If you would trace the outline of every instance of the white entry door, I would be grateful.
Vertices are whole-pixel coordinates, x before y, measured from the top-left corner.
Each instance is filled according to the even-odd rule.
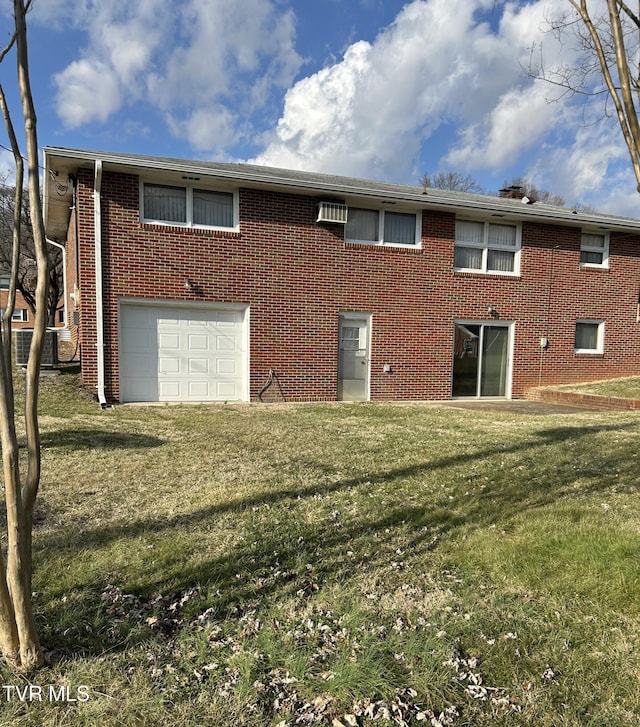
[[[149,401],[247,401],[247,317],[245,309],[226,307],[213,308],[126,302],[120,308],[120,398],[122,402]]]
[[[338,400],[364,401],[369,399],[369,373],[370,363],[369,358],[370,320],[369,316],[345,313],[340,315],[339,328],[339,359]]]

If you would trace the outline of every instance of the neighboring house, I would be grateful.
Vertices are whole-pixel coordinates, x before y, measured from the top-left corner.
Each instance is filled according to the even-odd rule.
[[[46,236],[66,245],[69,321],[79,325],[83,379],[103,403],[134,401],[255,401],[266,382],[276,379],[286,400],[413,400],[459,397],[521,397],[538,385],[640,374],[640,221],[514,200],[248,165],[198,162],[47,147],[44,151]]]
[[[34,324],[34,318],[33,313],[24,299],[20,291],[16,291],[16,296],[12,318],[12,328],[32,328]],[[9,273],[5,270],[0,270],[0,316],[4,314],[8,299],[9,279]]]

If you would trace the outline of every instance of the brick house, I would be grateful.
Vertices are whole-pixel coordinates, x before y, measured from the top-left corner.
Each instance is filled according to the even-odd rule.
[[[16,291],[16,295],[12,317],[12,328],[31,328],[34,324],[34,316],[32,312],[20,291]],[[8,300],[9,274],[7,271],[0,270],[0,312],[3,313],[7,305]]]
[[[475,195],[249,165],[197,162],[47,147],[44,151],[45,219],[48,238],[66,243],[68,309],[80,340],[83,380],[102,403],[134,401],[255,401],[270,381],[288,401],[448,399],[454,397],[521,397],[538,385],[640,374],[640,220],[558,208],[523,199]]]

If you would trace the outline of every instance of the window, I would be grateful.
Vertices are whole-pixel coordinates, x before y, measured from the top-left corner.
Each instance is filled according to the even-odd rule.
[[[355,208],[349,207],[345,232],[345,240],[356,242],[368,242],[378,244],[401,245],[408,245],[415,246],[419,245],[419,232],[420,228],[417,214]]]
[[[0,289],[5,290],[9,290],[10,278],[10,272],[4,270],[0,270]]]
[[[199,189],[191,187],[144,183],[142,193],[142,212],[141,216],[144,221],[149,221],[180,225],[210,228],[233,229],[237,226],[237,202],[234,193]]]
[[[574,349],[576,353],[603,353],[603,348],[604,326],[604,321],[583,320],[576,322],[575,341]]]
[[[597,233],[583,232],[581,237],[580,258],[580,262],[581,266],[590,267],[608,267],[609,241],[609,237],[608,233]]]
[[[12,322],[28,322],[28,309],[14,309],[14,311],[11,318]],[[4,316],[5,312],[5,308],[0,308],[0,319]]]
[[[456,238],[455,243],[454,266],[456,270],[504,274],[517,274],[519,270],[519,256],[521,235],[519,225],[491,223],[471,220],[456,220]]]

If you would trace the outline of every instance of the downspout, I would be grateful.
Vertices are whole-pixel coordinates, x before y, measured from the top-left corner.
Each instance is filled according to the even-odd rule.
[[[104,331],[103,304],[102,243],[101,187],[102,177],[102,160],[96,158],[95,163],[94,190],[94,225],[95,247],[95,288],[97,364],[97,390],[98,400],[102,408],[108,407],[105,395]]]
[[[79,252],[78,229],[77,189],[77,178],[72,176],[73,191],[73,195],[72,199],[73,205],[71,209],[73,216],[73,235],[74,247],[73,252],[74,258],[74,272],[75,278],[73,282],[73,291],[68,295],[74,304],[74,310],[80,309],[80,259]],[[82,360],[80,342],[80,323],[78,318],[76,336],[76,346],[80,353],[80,360]]]
[[[78,222],[77,199],[77,179],[75,176],[71,176],[73,188],[72,200],[73,224],[74,250],[74,268],[76,279],[74,282],[74,290],[79,284],[79,272],[80,268],[78,234]]]

